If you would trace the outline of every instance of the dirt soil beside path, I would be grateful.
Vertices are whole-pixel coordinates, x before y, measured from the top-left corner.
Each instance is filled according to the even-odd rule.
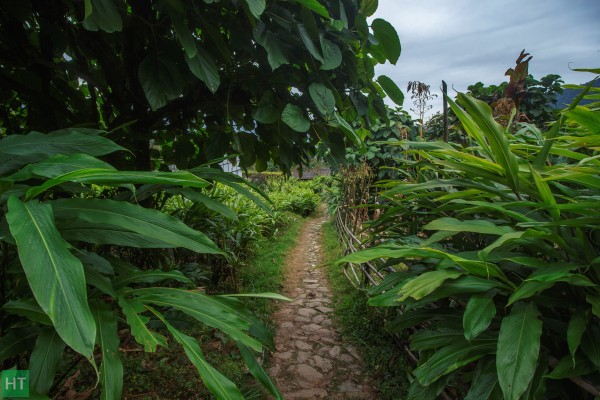
[[[286,399],[376,399],[377,395],[363,366],[360,355],[353,345],[344,343],[336,330],[331,308],[332,296],[321,261],[321,227],[327,219],[325,212],[321,210],[307,220],[300,233],[298,243],[286,259],[284,285],[284,294],[294,300],[290,303],[284,303],[274,315],[274,322],[277,329],[275,340],[276,350],[272,358],[269,373]]]

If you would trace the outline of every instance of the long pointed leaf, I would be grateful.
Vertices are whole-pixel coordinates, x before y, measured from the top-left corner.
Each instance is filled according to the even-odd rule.
[[[509,316],[504,318],[501,325],[498,341],[496,365],[498,373],[499,382],[506,400],[518,400],[527,388],[535,372],[540,348],[540,339],[542,331],[542,323],[538,317],[539,313],[534,303],[516,303],[513,307]]]
[[[43,184],[39,186],[33,187],[27,191],[27,197],[30,198],[34,197],[50,188],[65,182],[73,182],[104,185],[145,184],[162,184],[201,188],[208,186],[208,182],[186,171],[174,172],[133,171],[118,171],[95,168],[86,168],[61,175],[47,181]]]
[[[63,340],[76,351],[88,357],[92,355],[96,330],[95,324],[87,300],[85,276],[82,263],[68,251],[68,244],[62,239],[55,225],[51,206],[35,202],[24,203],[14,196],[8,200],[9,211],[6,216],[10,229],[19,249],[19,256],[32,291],[39,304],[52,321],[55,328]]]
[[[133,232],[151,239],[157,237],[161,243],[168,244],[164,247],[183,247],[200,253],[219,254],[223,252],[205,235],[188,227],[176,218],[151,209],[147,209],[137,205],[105,199],[80,199],[74,198],[57,200],[51,203],[60,227],[62,221],[70,223],[74,221],[80,222],[79,227],[81,228],[86,226],[90,229],[105,229],[113,227]],[[77,240],[85,241],[86,237],[82,237]]]
[[[31,354],[29,367],[31,379],[31,389],[40,394],[46,394],[50,389],[54,380],[55,374],[59,366],[64,351],[65,345],[54,328],[46,328],[40,334],[36,342],[35,348]]]
[[[102,387],[102,399],[105,400],[121,399],[123,380],[123,366],[119,354],[119,345],[120,343],[117,330],[117,320],[111,309],[104,303],[99,301],[94,304],[94,315],[96,319],[98,329],[97,334],[98,342],[102,352],[102,363],[100,367],[100,379]]]
[[[228,379],[207,362],[196,339],[184,334],[175,328],[160,314],[150,308],[150,309],[165,325],[176,341],[181,344],[187,356],[197,369],[202,379],[206,386],[218,399],[233,400],[244,400],[243,396],[235,384]]]
[[[246,333],[250,327],[250,322],[240,317],[236,311],[215,300],[208,296],[201,293],[171,288],[149,288],[145,289],[138,289],[133,291],[139,301],[148,304],[170,307],[183,312],[193,317],[207,325],[221,330],[234,339],[241,342],[257,351],[261,351],[263,346],[260,342],[250,336]]]
[[[504,129],[493,118],[491,109],[487,104],[470,96],[459,93],[458,98],[460,102],[471,116],[488,141],[493,155],[496,162],[502,166],[510,187],[515,193],[519,193],[519,170],[517,157],[511,152],[508,140],[504,133]]]

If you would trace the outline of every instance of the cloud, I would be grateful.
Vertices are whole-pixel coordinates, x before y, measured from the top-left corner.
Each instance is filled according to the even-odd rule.
[[[376,73],[389,75],[404,91],[409,81],[417,80],[430,84],[432,92],[439,94],[442,79],[459,91],[466,91],[466,87],[479,81],[485,84],[498,84],[508,79],[503,75],[509,67],[513,67],[520,51],[524,49],[533,56],[530,66],[530,73],[538,79],[549,74],[560,74],[567,83],[581,83],[589,80],[593,75],[573,72],[568,68],[600,67],[600,30],[598,24],[600,17],[600,0],[572,0],[568,3],[563,0],[507,0],[500,2],[465,0],[423,0],[416,2],[407,2],[395,0],[380,0],[378,10],[373,18],[383,18],[390,22],[398,31],[402,45],[402,54],[396,66],[388,64],[377,67]],[[429,114],[441,110],[441,98],[437,97]],[[410,99],[407,92],[405,108],[410,109]]]

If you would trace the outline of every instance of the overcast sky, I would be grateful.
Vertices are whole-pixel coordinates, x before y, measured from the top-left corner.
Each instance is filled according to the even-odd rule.
[[[529,72],[537,79],[552,73],[560,75],[566,83],[581,83],[591,80],[593,74],[573,72],[568,68],[600,68],[600,0],[507,0],[501,1],[481,0],[379,0],[379,7],[373,18],[383,18],[392,24],[398,32],[402,47],[402,53],[396,65],[387,64],[377,67],[376,73],[391,77],[406,94],[404,108],[408,110],[413,105],[406,90],[409,81],[417,80],[430,84],[432,92],[441,94],[441,79],[445,80],[452,94],[456,90],[464,93],[469,85],[480,81],[487,85],[500,83],[509,79],[503,75],[509,67],[514,67],[516,59],[523,48],[534,57],[530,62]],[[430,114],[442,109],[440,96],[434,102]]]

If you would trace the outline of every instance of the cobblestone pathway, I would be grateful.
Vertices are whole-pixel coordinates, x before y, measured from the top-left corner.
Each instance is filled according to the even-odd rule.
[[[321,249],[320,244],[321,228],[326,219],[322,214],[317,214],[305,223],[300,234],[299,243],[286,259],[285,295],[294,300],[290,303],[284,303],[274,316],[278,328],[275,339],[276,351],[273,355],[269,373],[286,399],[376,399],[376,395],[367,378],[357,349],[351,345],[343,343],[332,322],[332,295],[329,289],[327,279],[321,265]]]

